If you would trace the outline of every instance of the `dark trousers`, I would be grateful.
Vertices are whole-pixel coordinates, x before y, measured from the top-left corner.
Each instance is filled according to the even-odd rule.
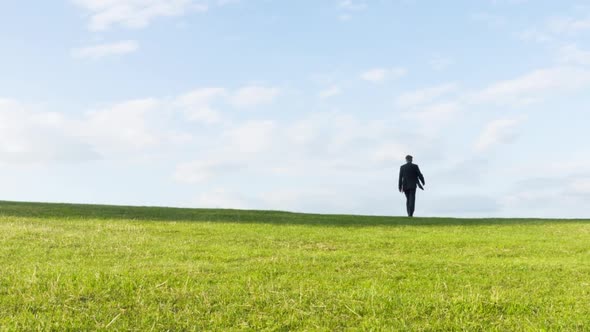
[[[412,189],[408,189],[404,190],[405,195],[407,200],[406,205],[408,216],[413,216],[414,212],[415,206],[416,188]]]

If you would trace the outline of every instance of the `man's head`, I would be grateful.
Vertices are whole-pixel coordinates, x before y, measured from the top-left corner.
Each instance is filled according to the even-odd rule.
[[[405,158],[407,163],[411,163],[413,161],[413,157],[411,155],[407,155]]]

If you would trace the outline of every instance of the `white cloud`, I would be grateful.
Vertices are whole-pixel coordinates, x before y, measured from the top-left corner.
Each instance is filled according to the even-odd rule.
[[[249,203],[249,199],[243,197],[242,195],[234,193],[222,188],[219,188],[214,190],[201,194],[194,200],[193,206],[204,208],[217,208],[244,209],[253,208],[253,206]]]
[[[239,171],[240,177],[248,176],[248,170],[263,171],[273,167],[264,163],[269,161],[262,156],[277,156],[270,151],[280,138],[276,124],[271,121],[248,121],[230,126],[216,135],[209,136],[207,142],[202,142],[198,159],[178,164],[173,179],[185,183],[200,183],[213,181]]]
[[[398,67],[399,68],[390,68],[392,69],[384,68],[375,68],[365,71],[361,73],[360,78],[367,81],[376,83],[381,82],[387,79],[396,79],[402,77],[407,73],[406,69]]]
[[[396,79],[404,76],[407,74],[407,70],[405,68],[397,67],[399,68],[394,68],[390,69],[388,74],[392,79]]]
[[[214,109],[211,105],[227,97],[228,93],[226,89],[222,88],[203,88],[199,89],[196,89],[180,96],[175,99],[174,105],[182,109],[186,117],[189,121],[205,123],[206,124],[214,124],[222,121],[222,116],[220,111]]]
[[[342,21],[348,21],[352,19],[352,16],[349,14],[342,14],[338,16],[338,19]]]
[[[481,106],[499,106],[523,107],[553,97],[580,90],[590,84],[590,71],[582,67],[564,66],[537,69],[512,79],[497,81],[480,90],[468,91],[459,91],[454,83],[443,84],[438,86],[406,92],[399,95],[395,101],[395,105],[403,109],[402,116],[406,119],[412,120],[417,122],[420,134],[429,137],[435,137],[440,131],[448,125],[453,124],[455,119],[466,110]],[[486,140],[492,140],[493,132],[488,132],[487,136],[478,139],[476,150],[484,150],[487,145]],[[570,55],[575,54],[578,61],[584,60],[583,53],[579,53],[577,49],[570,49]],[[449,96],[452,92],[453,96]]]
[[[432,68],[437,71],[441,71],[447,68],[452,65],[455,62],[452,58],[439,55],[437,55],[433,57],[428,62],[431,67]]]
[[[355,11],[364,10],[368,7],[366,3],[364,1],[346,0],[342,0],[338,2],[338,7],[344,10],[351,11]]]
[[[565,33],[570,34],[590,30],[590,17],[583,18],[563,17],[558,17],[550,20],[547,24],[550,31],[557,34],[561,34]]]
[[[174,177],[178,182],[189,183],[201,183],[209,180],[220,174],[236,171],[241,167],[237,164],[231,162],[206,160],[204,161],[199,160],[195,161],[187,162],[177,165]]]
[[[79,117],[72,116],[57,112],[47,112],[35,106],[30,106],[14,101],[4,101],[0,103],[0,120],[5,128],[0,127],[3,137],[1,137],[4,162],[16,161],[31,163],[59,161],[73,161],[94,160],[116,155],[130,157],[135,153],[142,153],[167,141],[167,137],[170,133],[163,130],[153,121],[149,118],[148,113],[155,111],[160,106],[156,99],[143,99],[124,102],[86,113]]]
[[[512,79],[495,82],[482,89],[473,91],[459,91],[453,83],[444,84],[429,88],[403,93],[395,101],[396,106],[407,109],[402,115],[407,119],[413,119],[419,123],[424,134],[430,135],[449,124],[465,109],[483,105],[507,105],[515,107],[520,107],[541,101],[550,97],[582,89],[590,83],[590,71],[580,67],[566,66],[558,66],[547,68],[538,69]],[[454,92],[458,95],[448,99],[448,94]],[[486,145],[480,142],[480,146]]]
[[[95,31],[105,30],[117,25],[129,28],[143,28],[150,24],[154,19],[161,17],[168,17],[181,16],[190,12],[202,12],[208,10],[208,6],[202,2],[191,0],[72,0],[73,3],[89,11],[90,15],[89,29]]]
[[[407,118],[416,120],[420,125],[424,133],[434,134],[440,129],[452,122],[452,121],[462,109],[462,104],[455,102],[443,101],[405,112],[404,115]]]
[[[158,109],[161,105],[159,100],[152,98],[147,98],[122,102],[96,111],[88,112],[85,118],[80,121],[77,135],[84,138],[95,146],[100,151],[105,154],[112,152],[119,152],[123,153],[132,150],[139,150],[157,145],[163,140],[160,133],[154,128],[155,124],[150,123],[148,119],[148,113],[152,112]]]
[[[248,85],[233,91],[218,87],[202,88],[195,89],[189,92],[175,98],[172,105],[182,110],[188,120],[208,124],[214,124],[221,123],[224,119],[222,112],[217,108],[228,104],[233,107],[242,108],[247,108],[265,105],[273,102],[280,94],[280,89],[275,87],[270,87],[256,86]]]
[[[10,99],[0,99],[0,162],[9,163],[27,163],[70,162],[102,159],[141,158],[170,154],[173,149],[192,144],[197,148],[207,148],[207,142],[194,138],[200,135],[198,131],[189,133],[178,129],[178,118],[189,120],[207,125],[218,124],[221,129],[216,139],[224,141],[235,148],[230,154],[258,153],[271,145],[274,132],[274,124],[270,121],[246,122],[231,125],[231,121],[225,118],[221,112],[212,108],[216,103],[230,105],[232,94],[222,88],[205,88],[194,90],[173,98],[145,98],[104,105],[91,110],[69,114],[62,112],[48,112],[39,106],[26,104]],[[257,97],[245,103],[250,105],[269,101],[268,97]]]
[[[524,120],[524,118],[514,118],[512,119],[501,119],[490,122],[483,130],[475,144],[476,151],[481,152],[488,150],[499,144],[503,144],[511,142],[518,136],[517,128]]]
[[[285,134],[285,141],[278,141],[279,147],[275,150],[290,152],[283,157],[282,167],[276,166],[277,171],[281,174],[299,175],[312,174],[325,174],[325,178],[345,176],[351,181],[361,176],[367,176],[402,161],[407,152],[408,142],[410,140],[416,152],[423,143],[421,139],[414,137],[408,138],[401,134],[398,128],[388,121],[380,120],[362,120],[352,114],[337,112],[322,112],[307,116],[279,130]]]
[[[336,96],[342,93],[342,90],[337,86],[332,86],[324,90],[320,91],[319,96],[321,98],[328,98]]]
[[[210,103],[214,100],[220,97],[223,97],[227,95],[226,89],[217,87],[210,88],[203,88],[195,89],[187,93],[183,94],[176,98],[176,103],[183,107],[191,107],[195,105],[201,106],[202,105],[206,105]]]
[[[574,67],[555,67],[536,70],[522,76],[513,79],[497,82],[478,92],[472,94],[468,97],[468,101],[472,103],[487,103],[524,105],[539,101],[546,97],[548,93],[554,93],[561,92],[565,90],[574,90],[580,88],[590,82],[590,71]]]
[[[43,106],[25,104],[14,100],[0,99],[0,162],[44,163],[49,162],[70,162],[114,158],[134,159],[148,157],[153,154],[169,151],[175,146],[185,144],[193,139],[191,134],[176,130],[172,124],[173,113],[165,111],[170,106],[167,101],[154,98],[144,98],[107,105],[85,112],[68,113],[45,111]]]
[[[571,185],[571,188],[574,194],[583,195],[590,195],[590,178],[582,178],[580,179],[575,179]]]
[[[229,5],[234,4],[240,3],[243,0],[217,0],[217,4],[221,6]]]
[[[390,142],[384,142],[375,147],[371,153],[371,157],[372,161],[382,164],[388,165],[392,165],[398,164],[402,156],[409,154],[408,148],[406,145],[396,141],[392,141]]]
[[[276,132],[276,126],[274,122],[269,120],[264,120],[262,121],[248,121],[230,129],[225,132],[226,137],[230,139],[230,145],[237,148],[235,149],[241,153],[257,153],[267,149],[271,146],[274,140],[274,135]]]
[[[360,12],[368,8],[367,2],[360,0],[338,0],[337,6],[340,12],[337,18],[341,21],[350,21],[353,17],[353,13]]]
[[[280,89],[275,87],[269,87],[257,86],[253,85],[240,88],[230,97],[230,103],[236,107],[253,107],[272,103],[275,99],[280,93]]]
[[[349,152],[360,147],[366,148],[367,141],[375,140],[378,137],[387,133],[387,125],[383,122],[378,121],[372,122],[366,122],[362,121],[352,114],[341,112],[318,112],[303,118],[290,124],[280,132],[285,132],[289,144],[296,144],[301,149],[303,153],[316,154],[319,156],[345,156],[347,151]],[[287,146],[286,150],[293,151],[294,146]]]
[[[502,195],[498,195],[503,209],[506,213],[508,217],[522,217],[531,218],[535,217],[552,218],[568,218],[571,210],[570,204],[575,202],[571,199],[564,200],[564,194],[560,188],[548,188],[533,190],[526,188],[518,188],[517,190],[513,190]]]
[[[15,100],[0,98],[0,163],[24,163],[28,164],[52,162],[76,162],[99,159],[99,156],[88,143],[77,140],[71,131],[68,119],[61,113],[46,111],[35,105],[28,105]]]
[[[557,161],[549,159],[542,163],[539,163],[533,160],[527,161],[521,164],[512,165],[510,169],[512,171],[511,175],[512,177],[543,178],[556,174],[560,176],[566,174],[590,174],[590,158],[587,158],[584,153],[578,153],[576,159],[566,159],[558,158]],[[558,178],[558,183],[563,183],[564,179]]]
[[[509,5],[522,4],[527,2],[530,0],[491,0],[491,3],[495,5],[501,5],[499,4],[505,5]]]
[[[212,124],[216,124],[222,122],[222,116],[220,112],[207,106],[203,106],[201,107],[196,107],[185,111],[186,117],[189,121],[207,124],[211,125]]]
[[[513,215],[517,214],[526,217],[565,218],[572,218],[587,217],[587,213],[584,209],[590,195],[590,161],[581,154],[574,159],[558,158],[554,161],[546,158],[541,162],[534,159],[527,159],[523,164],[514,164],[509,168],[510,173],[505,175],[505,179],[511,179],[511,184],[505,194],[501,195],[505,210]]]
[[[79,58],[85,58],[96,59],[108,56],[121,55],[136,52],[139,48],[139,42],[132,40],[128,40],[111,43],[103,44],[80,48],[72,49],[72,56]]]
[[[200,150],[200,158],[184,166],[180,177],[177,171],[177,179],[183,178],[193,182],[202,181],[213,182],[232,173],[229,169],[220,167],[229,163],[240,169],[240,176],[245,179],[254,178],[262,174],[270,179],[272,176],[289,177],[321,177],[326,179],[347,174],[350,181],[361,174],[372,176],[373,172],[388,167],[390,162],[399,163],[407,153],[404,149],[403,141],[396,139],[390,123],[385,123],[381,120],[363,121],[350,114],[337,112],[320,112],[311,114],[292,122],[278,122],[266,120],[250,121],[228,126],[218,137],[210,137],[208,144]],[[414,145],[421,140],[412,138]]]
[[[56,128],[55,132],[65,133],[63,141],[83,142],[84,151],[96,151],[99,155],[108,157],[116,153],[120,156],[139,151],[143,154],[166,150],[176,142],[183,144],[184,162],[179,164],[171,176],[177,181],[205,187],[227,185],[226,189],[209,191],[198,197],[199,206],[239,207],[254,202],[253,207],[260,207],[259,202],[289,210],[296,209],[311,211],[352,211],[354,203],[362,201],[362,190],[366,190],[366,196],[378,195],[381,187],[385,191],[395,187],[395,168],[408,153],[425,158],[428,147],[434,150],[449,142],[435,142],[433,138],[446,140],[436,133],[429,142],[415,126],[400,126],[400,112],[391,112],[384,115],[313,111],[286,118],[270,116],[270,120],[260,119],[243,122],[243,118],[253,115],[241,112],[234,120],[230,108],[271,102],[277,98],[244,98],[249,101],[235,104],[237,93],[247,91],[250,85],[236,90],[219,87],[201,88],[166,98],[148,98],[105,106],[79,117],[59,113],[39,112],[23,121],[40,121],[44,128]],[[404,93],[395,102],[410,108],[404,115],[410,117],[424,127],[437,128],[456,119],[458,114],[479,103],[496,103],[496,98],[512,101],[554,90],[556,75],[560,80],[580,76],[580,68],[572,68],[553,71],[542,69],[543,75],[536,76],[529,74],[492,84],[463,98],[463,94],[453,82]],[[505,120],[487,125],[477,139],[475,152],[484,151],[514,138],[519,126]],[[219,124],[198,138],[201,127],[195,128],[194,124],[182,122],[196,137],[192,140],[181,132],[171,138],[166,129],[171,130],[178,123],[166,122],[169,115],[209,124]],[[260,200],[254,201],[239,194],[243,184],[233,184],[234,180],[262,184],[251,192]],[[324,83],[326,97],[340,91],[335,82]],[[550,83],[526,85],[523,81],[551,77]],[[270,201],[262,201],[261,191],[270,193],[278,192]],[[438,165],[424,161],[426,176]],[[314,192],[313,186],[328,188],[321,195]],[[19,148],[16,143],[0,149]],[[281,192],[279,187],[284,186],[293,188]],[[349,190],[343,186],[334,188],[342,182],[342,178]],[[575,83],[571,87],[581,87],[583,83]],[[59,139],[49,139],[51,145]],[[312,92],[312,100],[319,91]],[[39,140],[28,145],[34,146]]]
[[[524,41],[531,42],[541,43],[545,43],[550,42],[554,40],[554,36],[550,33],[544,30],[535,27],[531,27],[519,33],[518,32],[518,37]]]
[[[454,194],[453,193],[446,195],[437,197],[433,199],[430,199],[426,208],[428,213],[438,216],[454,216],[458,214],[469,215],[469,214],[482,215],[488,215],[496,213],[501,209],[501,205],[498,202],[495,197],[484,196],[480,194],[468,195]]]
[[[316,122],[312,120],[308,119],[301,119],[291,124],[285,131],[284,131],[289,141],[296,145],[305,146],[314,140],[319,136],[321,131],[319,127],[321,127],[320,120]]]
[[[581,50],[576,44],[570,44],[564,46],[560,48],[559,53],[559,60],[564,63],[578,65],[590,65],[590,51]]]
[[[367,81],[376,82],[383,81],[385,78],[387,74],[387,70],[382,68],[377,68],[369,70],[368,70],[360,74],[362,79]]]
[[[259,200],[264,205],[266,209],[294,211],[309,211],[330,212],[334,213],[338,211],[353,211],[358,204],[358,200],[354,199],[356,195],[352,193],[344,194],[336,188],[316,188],[313,190],[308,190],[297,187],[276,189],[262,194]]]
[[[396,106],[404,108],[413,107],[430,102],[440,97],[448,94],[452,92],[457,90],[457,85],[454,83],[447,83],[428,88],[420,89],[403,93],[396,99]]]
[[[507,21],[505,17],[485,12],[479,12],[471,15],[471,19],[475,21],[482,22],[486,24],[490,27],[497,28],[506,25]]]
[[[572,36],[582,32],[590,31],[590,17],[579,18],[569,17],[555,17],[546,21],[540,26],[532,26],[519,33],[520,38],[526,41],[530,41],[544,43],[562,40],[566,36]]]

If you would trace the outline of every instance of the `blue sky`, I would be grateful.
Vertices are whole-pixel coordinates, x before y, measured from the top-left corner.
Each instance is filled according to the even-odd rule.
[[[6,200],[268,209],[309,212],[404,215],[404,198],[396,189],[398,170],[406,154],[413,154],[427,179],[426,191],[419,193],[416,215],[471,217],[589,217],[590,183],[590,93],[590,5],[582,1],[482,0],[477,1],[363,0],[282,1],[274,0],[92,0],[24,1],[0,3],[0,37],[4,44],[0,56],[0,198]]]

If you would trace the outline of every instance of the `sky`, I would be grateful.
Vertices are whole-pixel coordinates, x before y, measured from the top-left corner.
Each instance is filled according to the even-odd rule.
[[[426,179],[425,191],[418,192],[415,216],[590,218],[590,5],[587,1],[503,0],[282,0],[23,0],[0,2],[0,196],[1,200],[218,208],[240,208],[340,214],[405,215],[405,197],[397,191],[398,172],[406,154],[413,155]]]

